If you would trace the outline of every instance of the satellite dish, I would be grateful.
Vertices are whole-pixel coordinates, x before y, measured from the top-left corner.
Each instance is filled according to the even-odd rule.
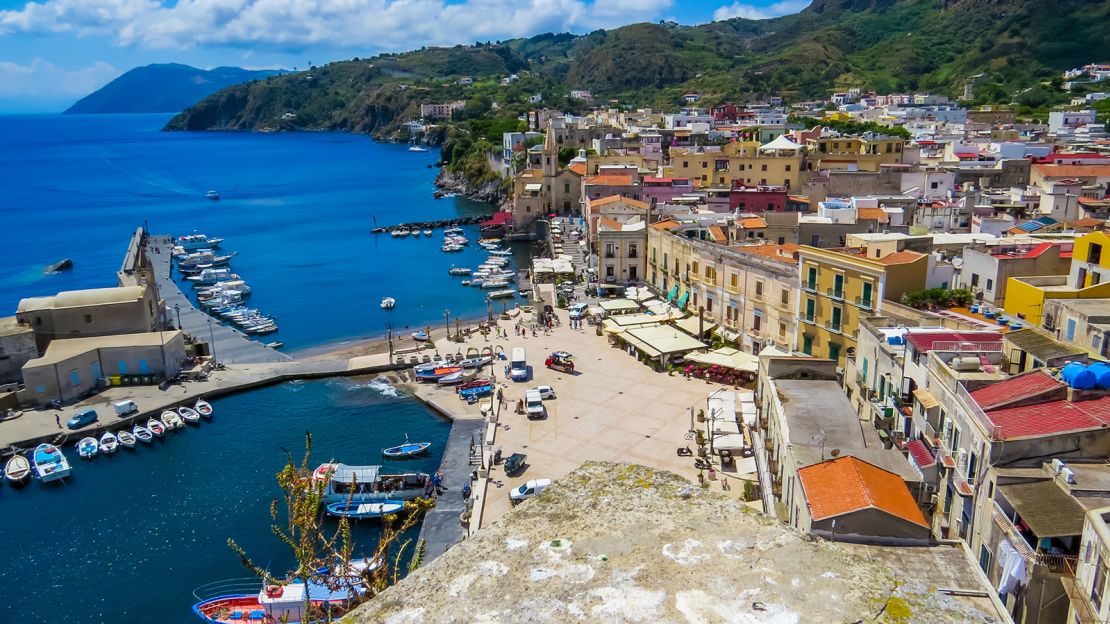
[[[830,456],[835,458],[836,457],[841,453],[840,449],[832,449],[829,453]]]

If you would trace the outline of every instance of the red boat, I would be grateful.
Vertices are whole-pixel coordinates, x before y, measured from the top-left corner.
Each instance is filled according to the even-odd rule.
[[[490,386],[491,384],[490,380],[485,378],[481,379],[476,379],[458,386],[457,391],[460,392],[470,389],[485,386]]]

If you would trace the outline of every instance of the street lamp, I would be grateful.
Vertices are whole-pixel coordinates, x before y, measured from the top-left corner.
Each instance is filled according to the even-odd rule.
[[[449,320],[450,312],[448,308],[444,310],[447,338],[450,339],[450,324]]]
[[[180,305],[175,303],[174,308],[176,315],[177,325],[177,329],[182,329],[180,313]]]
[[[207,320],[210,332],[210,343],[211,355],[214,362],[216,359],[216,353],[214,336],[214,332],[211,318],[208,318]]]

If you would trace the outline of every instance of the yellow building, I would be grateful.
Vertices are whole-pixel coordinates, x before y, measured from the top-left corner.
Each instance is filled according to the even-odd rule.
[[[1043,325],[1045,301],[1052,299],[1093,299],[1110,297],[1110,238],[1102,231],[1094,231],[1075,238],[1070,273],[1066,276],[1034,276],[1009,278],[1003,307],[1007,313],[1038,326]]]
[[[802,245],[799,249],[801,291],[798,310],[799,322],[797,342],[804,353],[837,361],[840,366],[844,365],[847,355],[856,351],[859,318],[881,313],[883,299],[898,301],[902,294],[925,288],[928,265],[928,255],[907,251],[899,251],[879,257],[868,257],[867,250],[823,249]]]
[[[905,140],[899,137],[884,136],[866,138],[854,137],[821,137],[808,139],[807,167],[811,170],[852,170],[877,172],[882,164],[897,164],[902,162],[902,154]]]
[[[696,188],[711,186],[729,186],[734,179],[748,186],[758,185],[785,186],[789,188],[799,188],[803,163],[803,150],[800,146],[766,149],[776,142],[761,147],[758,142],[737,142],[724,145],[720,150],[706,150],[702,148],[672,149],[670,154],[671,164],[664,167],[664,177],[689,178]]]

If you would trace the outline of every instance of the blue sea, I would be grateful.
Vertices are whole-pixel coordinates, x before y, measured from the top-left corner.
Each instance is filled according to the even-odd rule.
[[[153,233],[183,234],[196,231],[227,238],[222,249],[239,253],[232,266],[253,288],[252,305],[277,318],[282,331],[266,340],[280,339],[291,349],[318,347],[336,341],[383,336],[388,322],[398,329],[442,323],[446,309],[453,318],[485,315],[484,292],[462,286],[446,272],[451,265],[475,267],[484,255],[474,246],[458,254],[441,253],[441,231],[432,237],[400,239],[369,233],[372,226],[486,213],[492,208],[463,199],[433,199],[436,152],[414,153],[401,146],[375,143],[363,136],[339,134],[162,133],[168,115],[70,116],[0,116],[0,205],[4,220],[4,262],[0,263],[0,315],[11,315],[22,297],[50,295],[62,290],[112,286],[130,234],[145,223]],[[280,495],[273,478],[289,451],[299,458],[306,430],[313,433],[316,462],[380,463],[380,449],[409,438],[433,442],[429,456],[392,466],[431,472],[437,467],[451,426],[414,400],[370,379],[337,379],[277,385],[216,400],[214,419],[134,450],[81,462],[70,444],[64,449],[74,464],[73,476],[59,484],[0,485],[0,585],[5,591],[0,622],[192,622],[193,589],[209,582],[248,575],[226,542],[233,537],[256,561],[281,574],[290,566],[289,554],[270,532],[269,502]],[[355,531],[359,551],[370,552],[376,544],[377,529],[370,524]],[[44,276],[45,265],[67,257],[74,261],[73,271]],[[377,303],[386,295],[397,298],[396,310],[384,312]],[[218,202],[204,198],[210,188],[222,194]],[[528,249],[516,248],[518,267]],[[467,237],[478,238],[477,227],[468,227]]]
[[[375,143],[363,135],[331,133],[161,133],[169,115],[0,116],[0,200],[4,222],[4,262],[0,263],[0,316],[13,314],[21,297],[51,295],[61,290],[113,286],[130,234],[145,223],[152,233],[180,235],[195,231],[225,238],[223,252],[238,252],[231,266],[253,289],[251,305],[278,320],[281,331],[265,340],[280,340],[291,350],[358,338],[383,337],[390,319],[397,330],[444,322],[446,310],[451,318],[484,316],[487,310],[484,291],[462,285],[446,272],[453,265],[475,267],[486,255],[475,244],[458,253],[442,253],[442,230],[429,237],[399,238],[369,232],[375,226],[489,213],[493,207],[461,198],[433,199],[436,151],[409,152],[404,145]],[[44,267],[67,256],[75,262],[72,271],[44,276]],[[378,304],[387,295],[398,300],[393,312],[383,311]],[[527,259],[527,247],[516,247],[516,267]],[[468,226],[466,236],[475,242],[479,236],[477,226]],[[220,192],[219,202],[204,198],[208,189]]]

